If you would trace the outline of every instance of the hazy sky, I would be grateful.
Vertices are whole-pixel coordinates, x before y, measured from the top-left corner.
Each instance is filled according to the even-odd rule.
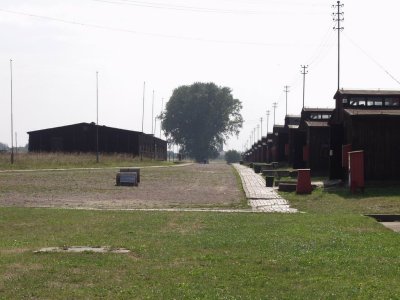
[[[299,114],[302,104],[302,77],[299,66],[309,64],[309,73],[306,77],[306,107],[334,107],[333,97],[337,86],[337,32],[333,30],[332,5],[337,1],[305,0],[132,0],[0,0],[0,141],[11,145],[10,116],[10,71],[9,60],[13,58],[14,100],[14,129],[18,134],[18,145],[28,143],[27,131],[82,122],[96,121],[96,71],[99,71],[99,124],[140,131],[141,127],[143,82],[146,81],[145,132],[151,133],[151,105],[153,88],[155,92],[155,112],[160,113],[162,98],[168,100],[174,88],[195,82],[214,82],[218,85],[231,87],[234,96],[242,101],[245,124],[239,138],[233,137],[224,148],[241,150],[262,116],[264,135],[266,130],[266,110],[272,110],[272,103],[277,101],[276,122],[282,124],[285,116],[284,85],[290,85],[288,114]],[[398,32],[400,26],[399,1],[391,0],[344,0],[344,29],[342,37],[342,73],[341,88],[400,89],[400,47]]]

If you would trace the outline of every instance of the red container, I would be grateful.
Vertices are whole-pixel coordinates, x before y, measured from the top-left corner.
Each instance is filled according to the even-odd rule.
[[[364,191],[365,184],[364,179],[364,151],[354,151],[348,153],[349,169],[349,184],[350,188],[353,193],[357,190],[355,189],[361,189],[361,191]]]
[[[310,169],[298,169],[298,176],[297,180],[296,193],[299,194],[309,194],[312,192],[311,179],[310,173]]]
[[[352,148],[352,144],[342,145],[342,167],[346,169],[348,169],[349,165],[349,157],[348,153],[351,152]]]
[[[310,146],[307,145],[303,146],[303,161],[304,161],[308,162],[309,160],[309,147]]]

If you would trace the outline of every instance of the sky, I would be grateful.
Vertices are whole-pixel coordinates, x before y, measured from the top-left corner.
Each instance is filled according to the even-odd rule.
[[[83,122],[96,122],[96,71],[98,75],[99,125],[142,131],[143,86],[146,81],[145,96],[144,133],[152,133],[152,102],[154,90],[154,115],[159,114],[175,88],[197,82],[211,82],[231,88],[233,96],[242,102],[243,127],[240,134],[229,139],[224,148],[242,151],[255,127],[262,124],[263,136],[267,131],[266,111],[271,110],[268,127],[271,132],[273,124],[273,103],[276,101],[275,124],[283,124],[286,111],[284,87],[289,86],[287,114],[300,114],[303,96],[303,78],[300,65],[308,65],[308,73],[305,77],[305,107],[334,108],[333,96],[337,88],[337,32],[332,17],[335,1],[315,0],[65,0],[0,0],[0,141],[11,146],[11,84],[10,59],[12,59],[14,133],[17,133],[18,146],[28,143],[28,131]],[[341,88],[368,89],[400,89],[400,43],[398,39],[400,2],[393,0],[348,0],[343,2],[344,21],[341,36]],[[155,126],[156,137],[160,136],[158,121]]]

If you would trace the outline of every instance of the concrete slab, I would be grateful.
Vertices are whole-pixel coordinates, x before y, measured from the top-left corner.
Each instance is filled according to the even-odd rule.
[[[400,222],[380,222],[382,225],[396,232],[400,232]]]
[[[111,248],[107,246],[98,247],[80,246],[72,246],[68,247],[50,247],[42,248],[33,252],[36,253],[80,253],[85,252],[106,253],[116,253],[121,254],[128,253],[131,251],[130,250],[122,248]]]

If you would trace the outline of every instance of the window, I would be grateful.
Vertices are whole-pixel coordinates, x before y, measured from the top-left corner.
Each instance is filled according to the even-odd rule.
[[[400,106],[400,102],[399,99],[393,98],[386,98],[384,101],[385,106],[390,107],[396,107]]]

